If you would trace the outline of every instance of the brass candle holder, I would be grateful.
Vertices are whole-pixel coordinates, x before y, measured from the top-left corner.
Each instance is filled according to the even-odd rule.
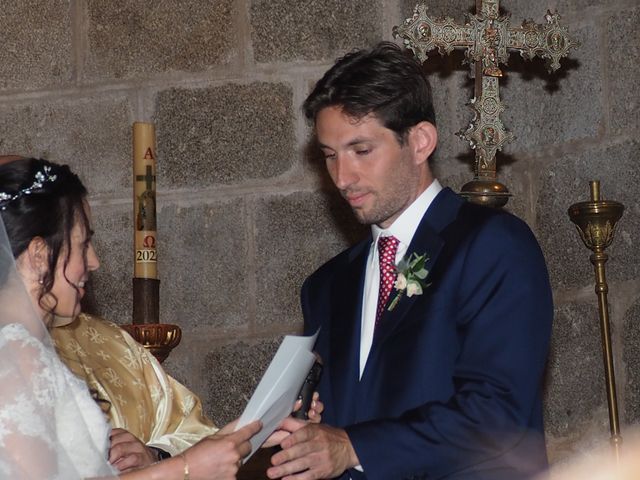
[[[174,347],[180,343],[181,337],[181,329],[176,325],[160,323],[154,323],[150,324],[131,324],[119,325],[124,329],[139,343],[149,350],[161,363],[168,357]]]
[[[577,229],[585,245],[593,252],[590,257],[590,261],[594,265],[596,282],[594,287],[598,302],[608,404],[611,440],[617,463],[620,459],[620,447],[623,441],[620,432],[614,366],[611,342],[607,294],[608,290],[605,273],[605,264],[608,259],[605,249],[612,243],[614,237],[616,224],[623,214],[624,206],[619,202],[600,199],[600,186],[599,181],[590,181],[591,201],[581,202],[572,205],[568,211],[571,221],[576,224]]]

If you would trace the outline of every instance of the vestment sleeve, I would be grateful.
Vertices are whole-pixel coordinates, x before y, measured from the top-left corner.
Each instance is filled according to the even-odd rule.
[[[130,347],[140,359],[146,388],[151,392],[151,396],[155,411],[155,415],[150,436],[147,445],[159,448],[173,455],[180,453],[196,443],[206,436],[215,434],[219,429],[203,414],[201,400],[188,389],[172,377],[168,375],[154,356],[125,333],[125,338]]]

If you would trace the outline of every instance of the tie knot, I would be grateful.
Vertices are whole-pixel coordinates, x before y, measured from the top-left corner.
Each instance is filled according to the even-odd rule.
[[[393,236],[384,236],[379,238],[378,243],[379,255],[381,264],[385,263],[388,264],[395,264],[395,258],[399,244],[399,240]]]

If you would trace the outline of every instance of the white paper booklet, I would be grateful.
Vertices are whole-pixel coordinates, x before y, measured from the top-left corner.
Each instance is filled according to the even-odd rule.
[[[248,403],[236,426],[236,430],[255,420],[261,420],[263,429],[251,439],[252,452],[244,459],[245,463],[276,429],[283,419],[291,413],[301,387],[315,360],[315,356],[312,352],[318,335],[319,329],[313,336],[285,336],[281,344]]]

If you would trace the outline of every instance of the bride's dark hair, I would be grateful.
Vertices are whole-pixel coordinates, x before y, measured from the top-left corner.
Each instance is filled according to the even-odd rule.
[[[65,268],[69,259],[71,231],[76,221],[80,221],[88,233],[91,226],[82,204],[88,192],[77,175],[73,173],[67,165],[59,165],[43,159],[28,158],[19,159],[0,165],[0,211],[11,247],[14,258],[18,258],[28,247],[32,239],[39,237],[43,239],[48,248],[48,269],[41,280],[42,288],[40,299],[53,289],[55,269],[63,247],[68,246],[64,260]]]
[[[66,268],[70,253],[70,238],[72,229],[78,220],[88,233],[91,226],[83,206],[88,192],[78,176],[66,165],[59,165],[43,159],[28,158],[11,161],[0,165],[0,215],[3,221],[14,259],[19,257],[28,247],[32,239],[39,237],[43,239],[48,248],[48,268],[42,280],[42,289],[40,299],[47,293],[53,295],[51,291],[54,281],[55,269],[63,247],[67,246],[64,262]],[[110,402],[101,398],[97,390],[90,388],[90,394],[105,414],[109,412]],[[0,268],[0,273],[7,272],[7,268]],[[0,277],[0,286],[4,282]]]

